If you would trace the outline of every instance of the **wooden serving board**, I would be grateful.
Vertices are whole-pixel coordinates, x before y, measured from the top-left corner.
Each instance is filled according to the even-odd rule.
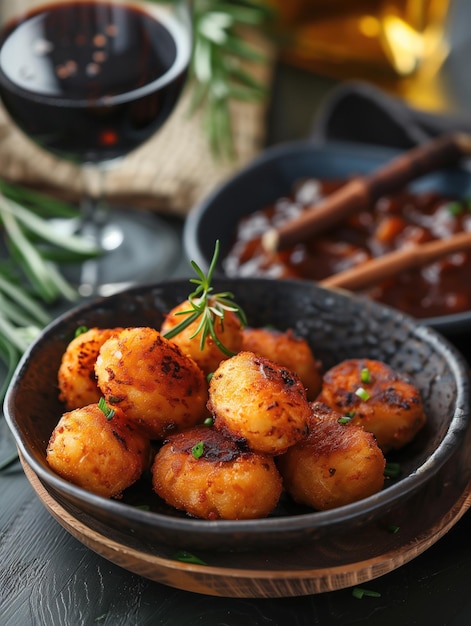
[[[325,592],[359,585],[394,570],[418,556],[441,538],[463,515],[471,505],[471,482],[461,485],[449,480],[444,470],[420,492],[389,514],[388,518],[350,532],[329,536],[324,541],[283,550],[259,553],[249,552],[197,552],[205,564],[184,563],[176,559],[167,546],[140,545],[138,537],[130,538],[103,526],[97,521],[82,513],[76,515],[63,505],[47,490],[33,471],[22,458],[23,469],[34,490],[50,514],[74,537],[107,560],[141,576],[178,589],[214,596],[264,598],[300,596]],[[390,532],[390,523],[400,527],[396,533]]]

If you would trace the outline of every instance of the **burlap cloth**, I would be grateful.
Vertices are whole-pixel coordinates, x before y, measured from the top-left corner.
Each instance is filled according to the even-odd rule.
[[[235,159],[215,159],[211,152],[203,128],[201,111],[195,115],[189,116],[189,100],[192,92],[189,84],[171,117],[155,136],[112,168],[107,174],[105,194],[111,203],[183,216],[212,189],[256,156],[264,144],[268,98],[261,102],[235,102],[231,103]],[[80,197],[82,189],[81,177],[78,168],[72,164],[59,160],[36,147],[15,128],[0,104],[0,176],[6,180],[27,185],[73,201]],[[268,60],[248,69],[268,88],[272,79],[273,56],[272,49],[266,40],[251,34],[252,39]]]

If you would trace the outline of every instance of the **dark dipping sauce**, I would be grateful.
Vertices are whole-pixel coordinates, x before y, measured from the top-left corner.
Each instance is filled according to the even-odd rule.
[[[271,227],[278,227],[310,208],[345,182],[308,179],[299,182],[289,196],[278,199],[274,204],[252,213],[239,222],[234,244],[222,264],[227,276],[262,276],[274,278],[300,278],[318,281],[371,259],[401,248],[439,239],[446,239],[458,232],[471,231],[471,204],[469,200],[446,197],[434,191],[416,193],[406,190],[394,195],[380,198],[371,208],[358,213],[325,232],[307,241],[273,254],[266,253],[261,244],[261,236]],[[453,254],[420,268],[402,272],[360,292],[373,299],[382,302],[418,318],[432,318],[471,310],[471,254],[467,252]]]

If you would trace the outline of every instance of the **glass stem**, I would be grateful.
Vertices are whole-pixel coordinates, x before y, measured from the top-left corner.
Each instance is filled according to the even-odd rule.
[[[117,225],[109,222],[109,209],[104,197],[105,181],[106,172],[104,167],[93,163],[85,163],[82,168],[84,193],[81,203],[81,219],[80,232],[82,236],[90,241],[101,250],[102,256],[120,246],[123,240],[123,233]],[[101,265],[100,256],[95,259],[89,259],[82,264],[80,282],[78,289],[80,294],[85,297],[98,294],[98,287],[103,283],[100,274]]]

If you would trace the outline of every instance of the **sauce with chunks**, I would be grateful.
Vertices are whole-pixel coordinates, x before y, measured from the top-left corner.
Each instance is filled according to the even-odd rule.
[[[233,245],[223,262],[227,276],[263,276],[275,278],[300,278],[318,281],[371,259],[404,247],[449,237],[458,232],[471,231],[471,204],[469,200],[447,197],[435,191],[417,192],[406,190],[394,195],[382,197],[370,208],[358,213],[325,232],[308,240],[276,253],[266,253],[261,244],[263,232],[295,218],[342,185],[346,181],[328,181],[306,178],[294,187],[291,194],[243,218],[238,225]],[[386,279],[362,292],[372,299],[382,302],[418,318],[436,317],[471,310],[471,252],[459,252],[417,269],[405,271]]]

